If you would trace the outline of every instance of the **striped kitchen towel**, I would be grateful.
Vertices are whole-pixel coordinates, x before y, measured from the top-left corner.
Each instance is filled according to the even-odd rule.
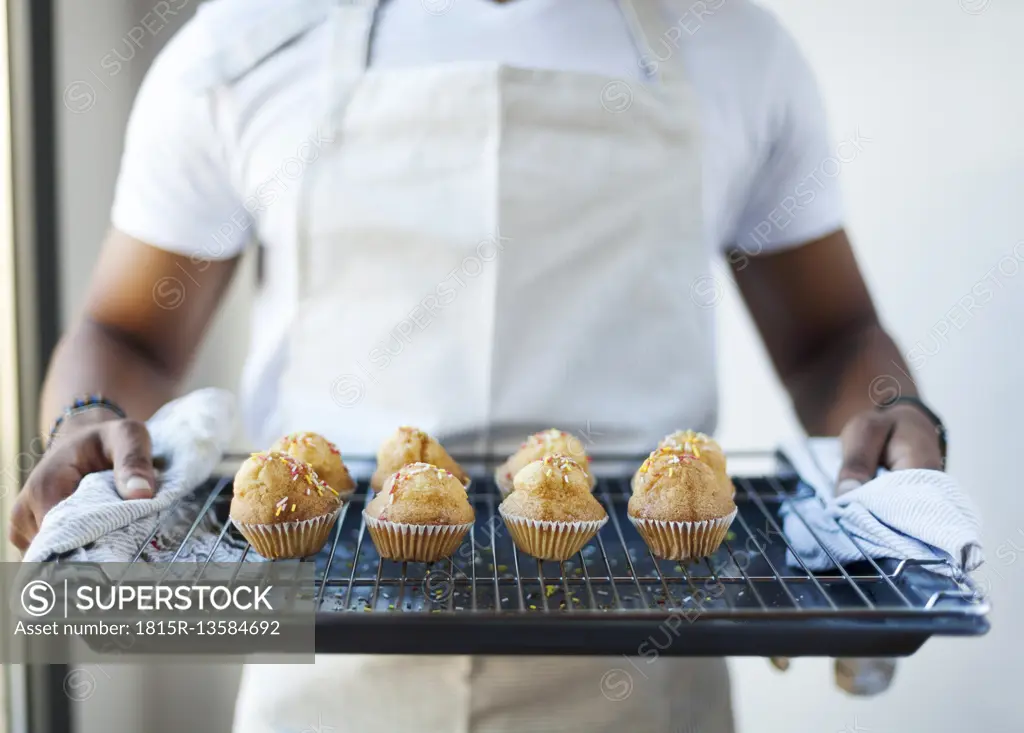
[[[193,492],[209,478],[220,461],[231,436],[234,417],[234,399],[230,393],[217,389],[200,389],[167,404],[147,421],[155,458],[163,467],[158,473],[157,489],[152,499],[123,500],[116,490],[112,470],[85,476],[74,493],[51,509],[23,558],[27,562],[40,562],[59,558],[95,562],[129,562],[144,544],[148,561],[170,560],[174,553],[159,548],[177,546],[197,511],[193,504],[202,500]],[[217,533],[209,518],[197,531],[189,546],[192,557],[179,559],[207,559],[203,554],[204,547],[212,549]],[[217,561],[231,561],[241,553],[229,543],[218,549]]]
[[[880,471],[876,478],[835,499],[833,486],[841,461],[838,439],[813,439],[785,445],[781,450],[805,483],[815,489],[816,495],[808,495],[785,502],[781,509],[786,537],[805,565],[812,571],[822,571],[863,559],[865,553],[874,559],[883,558],[942,561],[922,567],[947,576],[973,570],[983,563],[980,516],[974,504],[950,475],[940,471],[913,469],[890,472]],[[793,566],[800,566],[790,551],[786,561]]]

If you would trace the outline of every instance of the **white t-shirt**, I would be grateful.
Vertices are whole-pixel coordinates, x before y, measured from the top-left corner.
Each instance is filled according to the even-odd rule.
[[[315,125],[330,73],[327,25],[317,19],[213,98],[196,93],[196,81],[215,60],[219,46],[237,41],[241,35],[268,32],[266,18],[312,0],[211,0],[164,49],[139,92],[129,124],[112,216],[115,228],[158,247],[202,259],[232,258],[255,238],[265,246],[264,280],[254,305],[251,349],[241,387],[251,436],[265,442],[261,429],[274,404],[291,310],[295,299],[295,219],[273,201],[293,194],[304,162],[315,158],[318,141]],[[679,53],[696,91],[701,112],[704,220],[709,254],[737,248],[754,255],[806,243],[841,227],[837,166],[814,76],[793,40],[769,12],[745,0],[710,0],[705,3],[662,0],[667,32],[650,40],[656,59]],[[598,73],[614,79],[643,81],[651,59],[641,59],[616,0],[519,0],[501,5],[488,0],[388,0],[379,8],[369,66],[378,70],[459,61],[494,61],[510,65]],[[273,177],[263,177],[258,197],[244,171],[257,160],[265,167],[267,159],[282,161]],[[282,149],[282,140],[302,140],[306,150],[295,147]]]

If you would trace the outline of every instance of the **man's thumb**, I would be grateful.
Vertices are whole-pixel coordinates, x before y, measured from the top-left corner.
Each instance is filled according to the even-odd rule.
[[[104,446],[113,466],[116,487],[120,495],[125,499],[136,499],[151,498],[155,492],[155,472],[152,461],[150,436],[143,422],[128,419],[109,422],[105,429]]]

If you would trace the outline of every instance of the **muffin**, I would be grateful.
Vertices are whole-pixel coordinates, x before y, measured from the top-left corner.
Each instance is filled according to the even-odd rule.
[[[590,470],[590,458],[586,453],[580,440],[571,434],[557,429],[552,428],[532,435],[495,471],[495,481],[503,496],[507,496],[513,489],[513,479],[518,472],[528,464],[549,455],[560,454],[572,458],[586,474],[591,490],[596,482]]]
[[[319,477],[344,500],[354,492],[356,485],[342,459],[337,447],[321,435],[310,432],[295,432],[283,437],[271,446],[270,451],[284,453],[300,461],[310,464]]]
[[[414,427],[402,426],[383,443],[377,453],[377,465],[370,482],[375,492],[380,492],[387,480],[391,475],[406,465],[419,462],[436,466],[453,474],[466,487],[469,483],[469,476],[449,455],[436,439]]]
[[[592,480],[584,468],[567,455],[553,454],[531,462],[516,473],[513,480],[513,490],[501,503],[499,511],[517,548],[539,559],[563,561],[580,551],[608,520],[606,511],[591,493]]]
[[[433,562],[451,555],[459,546],[475,519],[475,513],[468,500],[464,484],[455,474],[438,466],[421,462],[406,465],[388,477],[380,493],[369,502],[363,514],[367,529],[381,558],[403,561]]]
[[[283,453],[253,453],[242,465],[235,476],[230,515],[232,522],[260,555],[269,559],[306,557],[319,551],[326,541],[342,505],[340,495],[322,480],[310,465]]]
[[[675,452],[692,456],[708,466],[714,471],[720,483],[730,491],[731,496],[735,496],[735,488],[728,474],[725,454],[718,442],[704,433],[688,430],[679,430],[665,436],[658,445],[659,450]]]
[[[628,517],[654,554],[665,559],[678,561],[710,555],[719,547],[737,513],[730,489],[722,484],[712,469],[693,456],[682,453],[660,450],[652,453],[638,473],[633,492],[628,504]]]

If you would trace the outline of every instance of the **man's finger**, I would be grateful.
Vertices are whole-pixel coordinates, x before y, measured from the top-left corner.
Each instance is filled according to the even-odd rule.
[[[841,495],[874,478],[883,457],[883,453],[892,427],[892,421],[884,412],[867,412],[854,417],[844,428],[840,436],[842,445],[843,463],[837,479],[836,494]]]
[[[155,488],[155,474],[151,454],[151,441],[148,431],[143,423],[132,420],[111,421],[104,429],[104,450],[113,466],[116,487],[121,496],[126,499],[152,498]]]
[[[9,530],[9,536],[12,543],[24,553],[37,532],[36,521],[33,513],[20,496],[12,508]]]
[[[839,658],[834,661],[834,672],[836,685],[847,693],[858,696],[870,696],[877,695],[887,690],[891,684],[896,670],[896,660],[889,658]]]
[[[931,421],[916,409],[909,407],[900,414],[886,449],[885,465],[892,470],[900,470],[914,468],[922,468],[934,470],[943,470],[943,462],[938,433]]]
[[[11,543],[23,554],[24,554],[31,542],[22,534],[12,526],[9,529],[9,538]]]

